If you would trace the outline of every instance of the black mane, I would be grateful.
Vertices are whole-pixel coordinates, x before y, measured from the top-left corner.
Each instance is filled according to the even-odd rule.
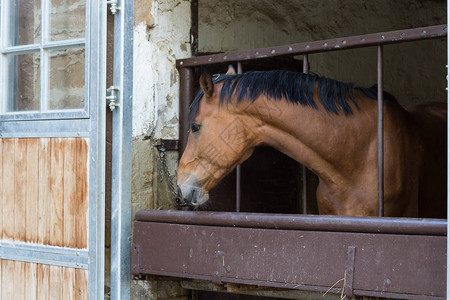
[[[233,94],[237,97],[237,105],[244,100],[253,101],[262,94],[267,96],[275,101],[279,101],[283,98],[292,103],[312,107],[318,110],[318,106],[313,97],[316,82],[318,85],[318,95],[320,100],[326,111],[338,114],[342,112],[346,115],[353,113],[352,109],[348,102],[347,96],[359,111],[358,105],[353,95],[354,83],[342,82],[312,74],[298,73],[282,70],[275,70],[273,71],[252,71],[241,74],[228,75],[222,74],[213,77],[213,83],[224,82],[220,94],[220,104],[229,103]],[[193,120],[197,112],[200,100],[203,96],[203,92],[200,88],[191,106],[190,113],[190,120]],[[375,86],[371,88],[366,88],[356,87],[369,97],[375,99],[377,98],[377,90]]]

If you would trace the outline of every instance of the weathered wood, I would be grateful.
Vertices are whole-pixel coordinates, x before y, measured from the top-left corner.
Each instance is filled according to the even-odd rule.
[[[2,264],[2,260],[0,260],[0,298],[2,297],[2,293],[3,287],[2,278],[3,274],[2,276],[3,271]]]
[[[87,224],[88,202],[88,140],[80,138],[15,138],[13,139],[0,139],[0,239],[20,241],[74,248],[87,248],[88,238]],[[88,274],[86,270],[8,260],[0,260],[0,299],[88,299]]]
[[[38,170],[39,164],[39,140],[34,138],[35,139],[27,139],[27,147],[26,162],[27,164],[26,179],[26,241],[29,242],[36,243],[38,239],[38,214],[39,208],[38,204],[39,190],[39,180],[38,176],[39,174]]]
[[[27,143],[26,139],[15,139],[15,160],[14,167],[15,165],[14,188],[14,203],[15,207],[14,214],[15,230],[14,239],[21,241],[26,241],[26,208],[27,188],[26,180],[27,172],[27,164],[26,160],[27,154]]]
[[[25,263],[20,261],[13,261],[14,267],[14,273],[11,275],[14,279],[14,298],[17,299],[25,299],[25,269]]]
[[[15,158],[14,145],[15,142],[14,139],[3,139],[3,171],[3,180],[2,184],[3,198],[3,238],[13,240],[15,232],[15,224],[14,217],[15,213],[14,200],[14,162]]]
[[[39,183],[38,206],[38,243],[48,245],[50,242],[50,230],[51,208],[50,186],[51,184],[51,143],[49,138],[40,138],[39,141],[39,166],[38,177]]]
[[[62,139],[56,138],[51,138],[51,188],[50,192],[51,196],[51,213],[50,222],[51,226],[50,231],[50,245],[57,246],[64,246],[63,228],[64,216],[64,210],[63,187],[64,182],[63,178],[64,172],[64,151]]]
[[[25,286],[25,298],[26,300],[37,299],[37,286],[38,282],[37,271],[37,264],[33,263],[25,263],[25,276],[24,280]]]
[[[2,290],[2,296],[1,294],[2,299],[14,299],[14,277],[11,275],[14,274],[14,262],[9,260],[3,260],[1,261],[2,265],[2,276],[1,280]]]
[[[37,287],[38,285],[37,291],[38,295],[38,299],[49,299],[50,289],[50,266],[48,265],[38,264],[37,267],[37,274],[38,282]]]
[[[76,218],[79,217],[78,212],[78,204],[76,182],[76,161],[77,163],[76,142],[74,139],[63,139],[64,159],[64,183],[63,187],[64,201],[64,246],[73,248],[77,246],[76,225]]]
[[[65,300],[71,300],[75,299],[75,285],[76,287],[75,280],[75,269],[71,268],[63,268],[62,293],[62,299]]]
[[[76,171],[77,175],[76,182],[77,190],[78,208],[76,224],[77,244],[77,248],[87,248],[88,246],[87,216],[88,210],[88,150],[88,140],[79,138],[81,139],[77,139],[77,144],[76,148],[77,156],[77,167]]]
[[[50,288],[49,293],[50,299],[61,299],[62,297],[62,272],[61,267],[51,265],[50,268],[50,277],[49,284],[50,282],[49,290]]]
[[[77,269],[75,269],[75,298],[78,299],[88,299],[88,275],[87,270]]]
[[[181,281],[181,286],[186,289],[197,291],[209,291],[229,293],[235,293],[260,297],[274,297],[278,299],[293,299],[330,300],[334,300],[341,299],[340,295],[329,293],[312,292],[286,289],[260,290],[254,286],[239,285],[241,286],[236,289],[236,284],[234,287],[230,287],[229,284],[225,284],[223,289],[218,290],[216,286],[212,282],[198,280],[190,281],[184,280],[186,281]]]

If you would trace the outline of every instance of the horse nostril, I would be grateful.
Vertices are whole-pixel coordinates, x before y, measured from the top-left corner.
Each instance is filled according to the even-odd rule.
[[[175,197],[175,204],[178,206],[183,207],[181,206],[185,206],[187,205],[184,199],[183,200],[182,192],[180,188],[181,187],[178,187],[177,192],[177,197]]]

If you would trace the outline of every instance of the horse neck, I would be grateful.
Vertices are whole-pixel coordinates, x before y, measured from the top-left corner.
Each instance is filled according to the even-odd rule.
[[[356,149],[360,150],[365,147],[369,147],[376,139],[376,126],[366,125],[364,124],[376,124],[376,110],[372,114],[373,108],[362,103],[365,113],[360,115],[356,119],[355,115],[346,116],[342,113],[337,115],[326,111],[317,101],[319,109],[290,103],[283,99],[275,101],[261,96],[249,108],[250,113],[261,121],[260,131],[262,144],[270,146],[284,153],[315,172],[322,180],[337,184],[337,181],[345,180],[346,174],[351,174],[353,168],[357,167],[363,159],[358,157],[358,153],[366,153],[369,151],[352,151]],[[353,107],[353,112],[357,109]]]

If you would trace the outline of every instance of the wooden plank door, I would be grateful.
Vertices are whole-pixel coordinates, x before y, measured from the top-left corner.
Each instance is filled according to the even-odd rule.
[[[0,0],[0,224],[0,299],[104,299],[104,198],[106,79],[106,1],[76,0],[49,1],[45,0]]]

